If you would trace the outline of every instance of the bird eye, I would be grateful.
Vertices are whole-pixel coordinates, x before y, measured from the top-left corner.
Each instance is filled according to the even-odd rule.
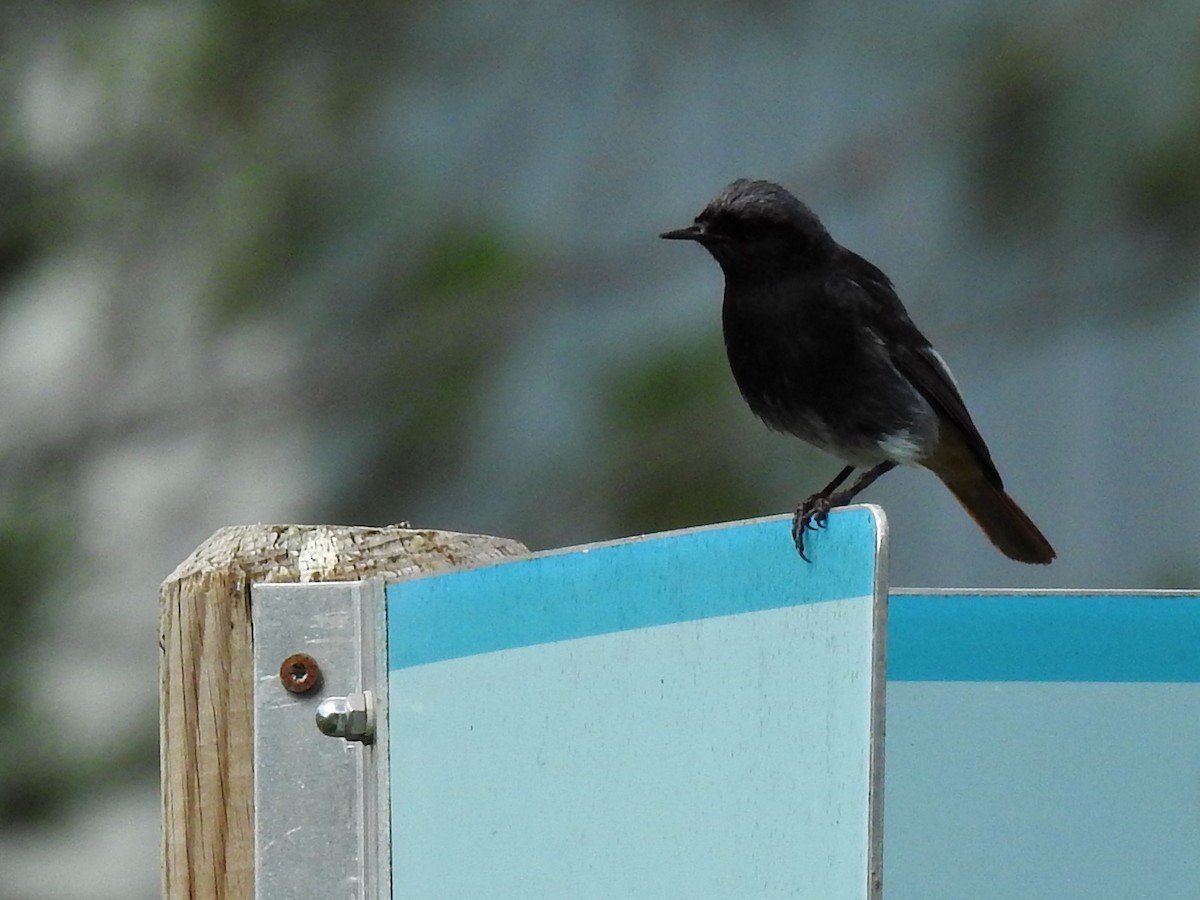
[[[695,220],[700,224],[704,225],[709,232],[729,236],[735,236],[739,231],[737,221],[726,214],[702,215]]]
[[[767,230],[765,223],[754,219],[749,219],[742,217],[729,216],[723,217],[719,227],[721,232],[731,238],[741,241],[755,241],[763,237]]]

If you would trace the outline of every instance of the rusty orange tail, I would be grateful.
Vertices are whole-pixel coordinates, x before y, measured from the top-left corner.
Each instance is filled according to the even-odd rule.
[[[968,472],[936,472],[950,490],[995,546],[1008,557],[1024,563],[1037,564],[1049,564],[1056,556],[1053,547],[1029,517],[1002,488],[988,480],[980,470]]]

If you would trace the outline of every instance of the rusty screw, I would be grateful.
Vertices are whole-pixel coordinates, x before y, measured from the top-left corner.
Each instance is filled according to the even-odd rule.
[[[297,653],[289,656],[283,661],[280,667],[279,676],[283,686],[289,693],[300,694],[309,693],[318,687],[321,682],[321,672],[318,663],[312,656],[302,653]]]

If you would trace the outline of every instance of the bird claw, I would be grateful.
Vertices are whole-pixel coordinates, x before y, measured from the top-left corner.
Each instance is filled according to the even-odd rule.
[[[805,561],[811,563],[811,559],[806,555],[804,547],[804,538],[805,532],[819,528],[823,529],[827,527],[828,514],[832,506],[829,498],[821,494],[814,494],[802,502],[797,508],[793,517],[792,530],[792,537],[800,557]]]

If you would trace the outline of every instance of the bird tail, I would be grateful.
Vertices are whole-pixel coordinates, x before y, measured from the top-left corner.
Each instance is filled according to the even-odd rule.
[[[1054,549],[1030,518],[1000,486],[995,484],[976,468],[972,471],[950,473],[936,472],[963,507],[972,517],[995,546],[1008,557],[1017,561],[1034,564],[1049,564],[1056,556]]]

